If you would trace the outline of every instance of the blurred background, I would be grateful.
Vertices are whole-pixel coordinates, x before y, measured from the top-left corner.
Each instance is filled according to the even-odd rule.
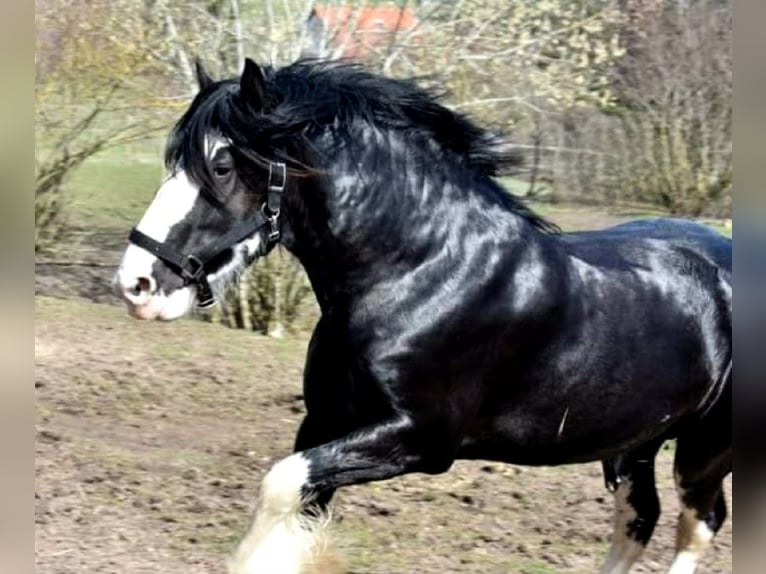
[[[69,289],[98,300],[108,298],[107,271],[97,272],[93,264],[112,265],[127,229],[139,219],[162,176],[162,150],[167,132],[196,91],[192,62],[199,55],[216,78],[238,74],[246,56],[279,66],[301,57],[355,58],[385,75],[422,77],[422,83],[446,90],[446,103],[485,125],[510,135],[527,158],[523,175],[503,182],[514,193],[528,197],[553,220],[566,207],[580,207],[580,216],[563,217],[563,227],[606,225],[617,215],[634,216],[657,213],[706,218],[726,229],[730,221],[732,177],[732,111],[731,4],[725,0],[471,0],[332,1],[288,0],[38,0],[36,56],[36,244],[39,290]],[[223,307],[206,319],[279,336],[289,329],[311,326],[313,300],[302,273],[287,254],[260,262]],[[87,248],[95,249],[98,261],[88,260]]]
[[[289,450],[304,411],[300,381],[308,336],[318,316],[314,298],[300,265],[283,249],[256,264],[213,312],[174,323],[142,323],[129,318],[110,288],[130,227],[140,219],[162,178],[165,137],[197,91],[192,64],[198,55],[215,78],[239,74],[245,56],[278,66],[302,57],[355,58],[384,75],[422,77],[422,84],[446,90],[446,103],[489,128],[506,133],[526,158],[523,172],[500,182],[566,230],[603,227],[633,218],[662,214],[700,219],[727,235],[732,235],[732,8],[730,0],[405,0],[392,2],[369,0],[36,0],[35,110],[36,116],[35,226],[36,564],[39,574],[67,572],[217,572],[247,525],[261,475]],[[535,468],[460,461],[443,477],[414,476],[342,490],[336,511],[338,538],[356,574],[524,573],[597,572],[611,538],[612,500],[604,490],[599,463],[571,467]],[[672,560],[678,504],[672,479],[673,444],[667,444],[658,458],[658,485],[664,513],[638,572],[664,572]],[[700,574],[732,572],[730,520],[699,567]]]

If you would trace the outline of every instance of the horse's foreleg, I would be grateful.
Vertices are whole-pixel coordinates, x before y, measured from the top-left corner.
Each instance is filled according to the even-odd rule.
[[[264,478],[254,524],[241,544],[231,565],[231,571],[236,574],[311,574],[329,572],[325,551],[326,543],[323,533],[328,521],[327,515],[313,511],[318,507],[313,501],[342,486],[387,479],[410,472],[443,472],[451,466],[454,449],[449,448],[443,432],[438,435],[426,434],[412,424],[408,418],[401,417],[363,428],[344,437],[294,454],[277,463]]]
[[[641,555],[651,537],[660,513],[660,507],[655,484],[654,459],[660,443],[648,445],[609,461],[603,463],[607,485],[614,493],[615,506],[612,543],[605,562],[600,571],[601,574],[626,574]]]
[[[304,489],[309,473],[309,463],[299,453],[286,458],[274,465],[263,480],[254,522],[229,563],[229,573],[234,574],[295,574],[314,573],[308,569],[309,565],[320,561],[324,548],[324,527],[328,520],[323,514],[310,515],[304,511],[310,502]]]

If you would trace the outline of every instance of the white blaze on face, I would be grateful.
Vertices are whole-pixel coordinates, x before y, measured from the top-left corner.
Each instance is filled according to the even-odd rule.
[[[199,196],[199,188],[191,182],[184,171],[178,170],[163,183],[152,202],[137,226],[139,230],[159,241],[164,241],[167,237],[171,228],[183,220],[193,208]]]
[[[118,288],[129,305],[130,311],[139,318],[150,319],[156,318],[168,320],[178,318],[188,310],[194,298],[194,290],[189,287],[178,289],[169,294],[158,292],[152,269],[158,258],[141,247],[130,244],[125,251],[115,279]],[[165,242],[171,229],[185,218],[193,208],[199,196],[199,189],[182,170],[178,170],[164,181],[151,204],[137,226],[138,230],[159,242]],[[150,288],[143,291],[135,288],[142,283]]]

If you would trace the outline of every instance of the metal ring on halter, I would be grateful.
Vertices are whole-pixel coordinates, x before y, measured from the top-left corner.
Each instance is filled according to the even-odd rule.
[[[188,283],[192,283],[197,282],[204,273],[204,263],[199,258],[194,255],[189,255],[185,258],[189,268],[182,268],[182,272]]]

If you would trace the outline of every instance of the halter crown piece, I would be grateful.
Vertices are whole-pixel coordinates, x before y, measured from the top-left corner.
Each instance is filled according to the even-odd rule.
[[[184,254],[146,235],[135,227],[130,230],[128,241],[150,252],[163,261],[184,280],[184,285],[195,285],[197,289],[197,304],[199,308],[206,308],[214,305],[216,301],[207,278],[206,266],[218,255],[264,228],[268,227],[268,244],[274,244],[280,240],[279,220],[282,193],[285,188],[287,175],[285,163],[269,163],[269,177],[267,198],[259,211],[250,218],[234,226],[220,238],[196,253]]]

